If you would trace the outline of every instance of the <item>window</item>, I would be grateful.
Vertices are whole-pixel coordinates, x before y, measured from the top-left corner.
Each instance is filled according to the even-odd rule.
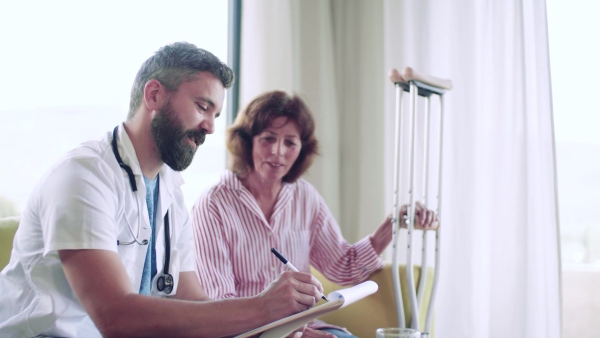
[[[86,140],[99,138],[125,119],[128,111],[130,87],[141,64],[161,46],[176,41],[187,41],[212,52],[223,61],[227,61],[227,1],[215,0],[191,1],[126,1],[80,2],[76,1],[26,2],[14,1],[0,4],[0,42],[2,49],[0,60],[0,94],[0,139],[3,163],[0,178],[0,197],[13,203],[16,209],[22,210],[30,193],[41,177],[64,153]],[[215,134],[208,136],[204,145],[200,147],[192,164],[183,174],[186,183],[183,187],[186,203],[190,208],[201,191],[219,178],[225,167],[224,134],[227,120],[225,107],[217,122]]]
[[[598,86],[597,80],[600,76],[600,51],[597,47],[597,34],[600,30],[600,23],[596,17],[600,4],[593,1],[572,1],[548,0],[547,5],[554,114],[561,237],[563,294],[563,334],[564,338],[579,337],[594,337],[600,328],[595,313],[600,306],[600,298],[595,288],[600,281],[600,209],[597,204],[600,191],[600,134],[597,130],[600,125],[600,102],[596,99]]]

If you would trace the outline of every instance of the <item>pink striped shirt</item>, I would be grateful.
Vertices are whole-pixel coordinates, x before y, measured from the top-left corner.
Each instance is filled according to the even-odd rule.
[[[310,264],[333,282],[346,285],[362,282],[374,271],[382,268],[382,260],[372,247],[369,236],[352,245],[348,244],[342,235],[339,226],[320,195],[312,185],[301,179],[294,183],[284,183],[276,201],[270,221],[266,219],[255,199],[231,171],[226,171],[218,184],[203,193],[192,208],[192,219],[196,244],[197,268],[201,283],[209,296],[214,299],[253,296],[264,290],[286,267],[269,251],[273,246],[301,271],[308,272]]]

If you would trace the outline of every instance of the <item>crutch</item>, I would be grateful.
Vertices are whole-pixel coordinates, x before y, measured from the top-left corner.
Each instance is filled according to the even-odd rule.
[[[414,231],[415,207],[415,197],[414,191],[416,163],[414,159],[416,107],[418,96],[425,98],[424,132],[423,181],[423,196],[422,203],[426,208],[428,204],[427,196],[429,173],[429,159],[430,101],[432,94],[440,97],[439,129],[437,207],[436,214],[438,219],[441,219],[441,189],[443,122],[443,94],[452,88],[451,81],[437,78],[417,73],[412,68],[406,67],[401,74],[394,68],[390,73],[390,79],[396,88],[396,107],[394,181],[393,212],[392,216],[393,236],[393,245],[392,272],[399,327],[405,327],[403,301],[400,287],[398,253],[398,243],[401,226],[398,216],[400,207],[399,186],[401,174],[402,144],[400,136],[402,115],[402,95],[404,91],[410,93],[410,131],[408,148],[410,152],[409,157],[409,183],[408,196],[409,200],[407,215],[403,221],[407,227],[406,276],[412,319],[410,327],[421,331],[419,320],[419,309],[422,303],[427,273],[427,244],[426,231],[423,231],[422,258],[418,295],[415,290],[412,257],[412,235]],[[436,233],[434,279],[428,306],[424,330],[421,334],[422,337],[428,337],[430,332],[432,311],[439,278],[440,248],[440,240],[441,230],[437,228]]]

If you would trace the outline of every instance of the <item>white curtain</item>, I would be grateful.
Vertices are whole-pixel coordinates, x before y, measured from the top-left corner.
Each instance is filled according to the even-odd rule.
[[[394,90],[386,75],[390,68],[410,66],[421,72],[453,80],[454,87],[445,97],[442,209],[441,213],[443,228],[441,277],[436,306],[435,330],[438,337],[560,337],[560,278],[552,116],[545,1],[431,1],[257,0],[243,2],[242,27],[241,102],[245,103],[261,92],[273,89],[284,89],[296,92],[306,99],[316,118],[322,155],[306,177],[319,189],[336,216],[347,239],[353,241],[373,231],[391,207],[393,150]],[[440,105],[433,99],[432,110]]]
[[[357,1],[348,6],[344,2],[257,0],[243,2],[240,88],[240,106],[246,105],[252,98],[265,91],[279,89],[295,92],[305,99],[315,117],[321,156],[317,158],[305,177],[319,189],[350,241],[355,241],[370,233],[386,216],[384,189],[385,183],[383,162],[384,154],[384,121],[383,97],[385,74],[383,67],[383,41],[382,2]]]

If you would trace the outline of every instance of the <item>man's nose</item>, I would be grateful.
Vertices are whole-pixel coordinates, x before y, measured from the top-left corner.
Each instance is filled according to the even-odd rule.
[[[200,124],[200,126],[206,133],[207,134],[213,134],[215,130],[214,123],[215,123],[214,118],[214,117],[210,116],[206,116],[211,114],[207,114],[206,113],[204,118]]]

